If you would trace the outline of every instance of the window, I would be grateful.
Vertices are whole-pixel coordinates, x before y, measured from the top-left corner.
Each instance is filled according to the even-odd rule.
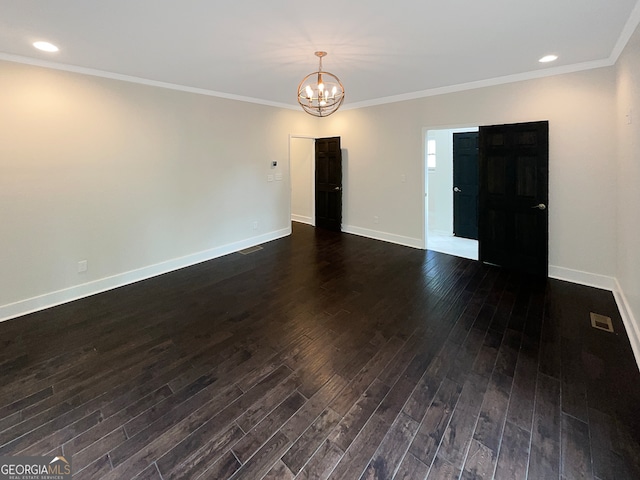
[[[430,138],[427,142],[427,165],[428,169],[432,170],[436,168],[436,141]]]

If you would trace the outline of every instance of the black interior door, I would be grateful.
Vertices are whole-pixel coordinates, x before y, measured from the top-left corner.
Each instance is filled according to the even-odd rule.
[[[548,276],[548,121],[539,122],[481,127],[479,131],[480,188],[479,193],[479,257],[481,261],[531,273]]]
[[[478,239],[478,133],[473,131],[468,133],[453,133],[453,140],[453,204],[454,236],[472,239]]]
[[[342,205],[342,159],[340,141],[340,137],[315,139],[315,204],[316,226],[336,231],[341,231]]]

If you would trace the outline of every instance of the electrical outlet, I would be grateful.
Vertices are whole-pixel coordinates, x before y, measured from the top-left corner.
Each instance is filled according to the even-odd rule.
[[[87,260],[83,260],[78,262],[77,269],[78,273],[82,273],[87,271],[88,268],[88,264]]]
[[[282,173],[276,173],[275,176],[275,180],[278,181],[282,181],[283,177]]]
[[[402,174],[401,177],[401,181],[402,183],[406,183],[406,174]]]
[[[253,229],[256,230],[258,229],[258,222],[256,221],[254,221],[252,225]]]
[[[374,216],[373,219],[375,224],[379,224],[379,218],[378,216]]]

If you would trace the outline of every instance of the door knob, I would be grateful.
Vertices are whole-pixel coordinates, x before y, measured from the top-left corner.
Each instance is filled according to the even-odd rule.
[[[338,186],[334,188],[334,191],[340,191],[341,189],[342,188]]]
[[[462,190],[457,187],[454,187],[454,192],[458,193],[462,191]]]
[[[539,204],[532,207],[531,208],[542,210],[544,210],[546,209],[546,205],[542,203]]]

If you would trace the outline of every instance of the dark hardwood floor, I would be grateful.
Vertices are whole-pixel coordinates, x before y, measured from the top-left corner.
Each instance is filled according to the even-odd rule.
[[[473,261],[295,224],[293,236],[265,244],[263,249],[245,256],[238,253],[0,324],[0,455],[70,455],[76,479],[425,479],[640,479],[640,375],[611,293],[555,280],[541,280],[496,269]],[[615,334],[590,327],[590,311],[612,316]]]

